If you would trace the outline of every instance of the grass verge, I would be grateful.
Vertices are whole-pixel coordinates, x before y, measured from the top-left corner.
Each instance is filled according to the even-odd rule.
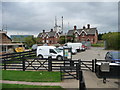
[[[59,86],[42,86],[34,85],[30,85],[18,84],[2,84],[2,88],[62,88]]]
[[[2,80],[18,81],[22,81],[33,82],[60,82],[61,81],[60,76],[60,72],[55,72],[41,71],[20,71],[6,70],[2,70]]]
[[[99,43],[95,44],[90,45],[93,47],[104,47],[104,43]]]

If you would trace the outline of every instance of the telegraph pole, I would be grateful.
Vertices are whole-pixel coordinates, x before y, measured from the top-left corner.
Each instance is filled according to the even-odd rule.
[[[62,33],[63,31],[63,15],[62,17]]]

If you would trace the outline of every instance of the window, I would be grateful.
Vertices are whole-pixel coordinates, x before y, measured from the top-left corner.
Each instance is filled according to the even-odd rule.
[[[49,40],[46,40],[46,43],[49,43]]]
[[[77,33],[76,35],[75,33],[75,37],[78,37]]]
[[[85,33],[82,33],[82,37],[86,36],[85,35]]]
[[[52,53],[57,54],[53,49],[50,49],[50,53]]]
[[[44,43],[44,39],[42,42]]]

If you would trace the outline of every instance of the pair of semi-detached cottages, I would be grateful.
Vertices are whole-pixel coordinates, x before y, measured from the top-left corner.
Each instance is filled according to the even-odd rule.
[[[91,42],[91,44],[94,44],[98,42],[98,33],[97,28],[91,28],[89,23],[88,25],[87,23],[87,27],[83,26],[83,28],[81,29],[77,29],[77,25],[76,27],[75,25],[73,30],[68,30],[67,35],[67,40],[73,40],[73,36],[74,38],[74,42],[78,42],[87,41]],[[50,32],[45,32],[45,31],[44,29],[42,33],[39,33],[38,38],[39,38],[39,42],[42,42],[44,45],[44,43],[53,44],[57,44],[59,42],[60,36],[64,36],[63,33],[62,34],[60,30],[62,29],[56,29],[56,31],[54,27],[54,31],[52,28]]]
[[[87,41],[91,42],[91,44],[94,44],[98,42],[98,32],[97,28],[91,28],[89,23],[88,25],[87,23],[87,27],[83,26],[83,28],[81,29],[77,29],[77,25],[76,27],[75,25],[73,30],[69,30],[67,34],[67,36],[70,36],[66,39],[73,39],[74,36],[74,42],[78,42]]]
[[[38,41],[42,43],[45,44],[43,43],[52,44],[57,44],[60,36],[60,33],[58,33],[52,29],[51,30],[50,32],[46,32],[44,29],[42,33],[39,33],[38,37],[40,41]]]

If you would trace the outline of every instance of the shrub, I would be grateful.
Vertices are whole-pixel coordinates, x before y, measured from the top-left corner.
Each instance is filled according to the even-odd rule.
[[[113,33],[110,32],[108,33],[103,35],[102,37],[106,42],[106,49],[111,49],[120,50],[120,32],[111,32]]]

